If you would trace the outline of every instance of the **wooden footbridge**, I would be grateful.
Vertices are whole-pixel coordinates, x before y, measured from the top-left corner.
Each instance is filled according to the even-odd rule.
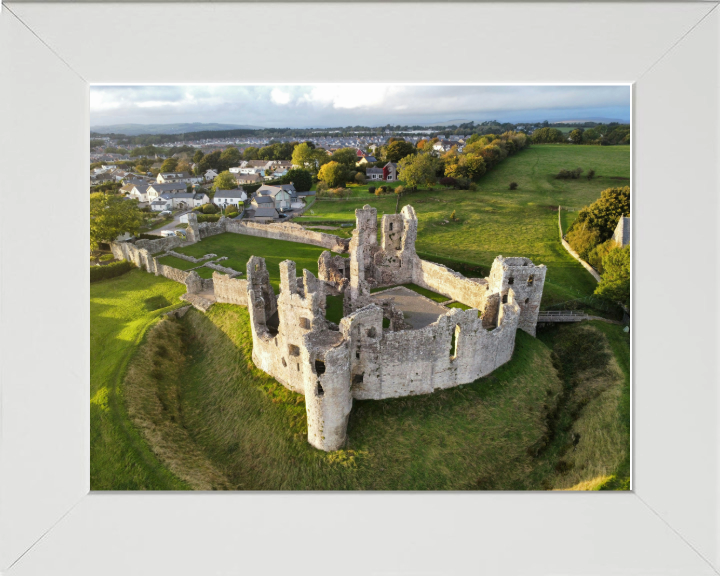
[[[537,323],[553,323],[578,322],[590,319],[594,317],[592,317],[583,311],[575,310],[558,310],[556,311],[541,311],[538,316]]]

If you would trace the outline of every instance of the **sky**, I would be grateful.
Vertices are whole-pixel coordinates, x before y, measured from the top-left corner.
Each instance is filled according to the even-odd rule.
[[[91,127],[130,123],[143,124],[163,124],[196,122],[247,125],[272,128],[290,128],[403,125],[425,125],[454,120],[474,121],[497,120],[503,122],[526,122],[576,120],[592,118],[607,118],[630,122],[630,86],[505,86],[365,84],[270,85],[154,85],[132,86],[92,86],[90,96]]]

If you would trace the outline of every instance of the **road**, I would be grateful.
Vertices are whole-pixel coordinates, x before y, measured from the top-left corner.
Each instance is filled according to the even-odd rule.
[[[184,210],[186,211],[179,212],[175,215],[172,221],[162,226],[163,227],[155,228],[147,233],[153,234],[158,233],[163,230],[174,230],[178,229],[176,228],[180,223],[180,217],[185,214],[189,213],[192,210]]]

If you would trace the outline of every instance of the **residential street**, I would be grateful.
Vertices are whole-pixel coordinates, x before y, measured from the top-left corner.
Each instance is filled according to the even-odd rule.
[[[163,230],[175,230],[180,223],[180,217],[185,214],[189,213],[192,210],[186,210],[177,213],[174,217],[172,221],[158,228],[155,228],[147,233],[153,234],[158,233]]]

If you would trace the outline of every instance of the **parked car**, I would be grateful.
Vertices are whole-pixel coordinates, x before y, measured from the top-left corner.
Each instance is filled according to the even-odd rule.
[[[175,236],[176,235],[174,230],[162,230],[159,234],[163,237]]]
[[[163,217],[168,216],[169,216],[173,213],[169,210],[165,210],[161,212],[160,212],[159,216]]]

